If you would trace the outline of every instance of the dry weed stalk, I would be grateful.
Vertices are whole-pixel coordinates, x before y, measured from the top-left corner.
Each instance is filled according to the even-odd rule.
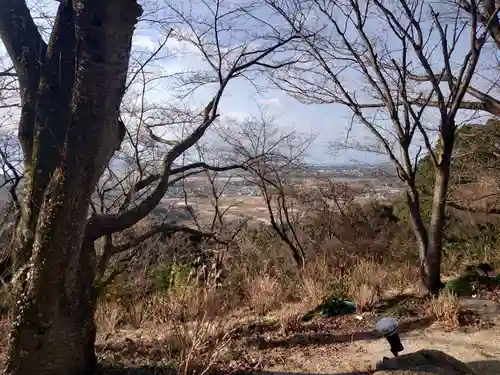
[[[365,283],[358,285],[353,285],[350,290],[349,294],[356,306],[356,311],[362,313],[360,312],[370,311],[374,308],[376,304],[380,299],[380,290],[378,285],[376,285]]]
[[[291,313],[287,311],[280,315],[279,314],[278,321],[282,331],[286,334],[290,334],[294,333],[301,332],[303,328],[303,322],[302,320],[304,313],[295,311]]]
[[[123,319],[126,314],[126,312],[122,304],[115,301],[99,301],[95,314],[95,321],[98,333],[101,337],[106,337],[110,335],[115,331],[119,324]]]
[[[174,335],[176,342],[176,347],[181,350],[177,353],[178,363],[178,368],[183,375],[188,375],[192,374],[203,375],[210,371],[221,355],[228,347],[231,341],[231,335],[232,331],[227,329],[228,327],[224,318],[213,320],[208,319],[207,314],[203,314],[198,320],[174,325]]]
[[[152,312],[149,308],[147,299],[141,298],[134,298],[129,305],[127,309],[127,322],[134,328],[139,328],[143,326],[147,322],[151,320],[152,316]]]
[[[427,312],[432,316],[438,321],[443,323],[451,328],[459,326],[459,320],[460,308],[459,299],[456,295],[446,290],[437,295],[430,298],[429,303],[427,307]]]
[[[213,367],[230,343],[232,330],[229,329],[228,321],[220,304],[220,300],[217,296],[217,291],[213,288],[200,288],[195,291],[190,288],[186,288],[187,295],[181,296],[183,301],[175,305],[175,310],[171,310],[170,299],[161,299],[161,310],[169,317],[172,328],[173,340],[168,348],[173,357],[177,358],[178,368],[183,375],[193,374],[204,375]],[[186,311],[178,311],[183,307]],[[179,314],[182,318],[178,320]]]
[[[361,312],[371,310],[380,299],[380,291],[385,282],[387,275],[387,271],[377,264],[369,261],[360,261],[351,270],[347,276],[347,289],[348,295],[356,305],[358,312]]]
[[[251,307],[260,315],[264,315],[279,305],[282,299],[282,288],[279,282],[279,280],[267,274],[260,275],[253,278],[247,276],[245,291],[245,294]]]
[[[310,305],[317,305],[324,301],[324,300],[331,292],[329,287],[332,280],[332,273],[326,262],[317,261],[307,264],[302,275],[300,287],[301,294],[301,298],[305,298]]]
[[[411,292],[415,292],[415,285],[419,285],[419,276],[415,269],[414,265],[408,262],[403,264],[391,265],[389,269],[388,269],[386,281],[387,281],[387,288],[390,295],[394,294],[399,295]]]

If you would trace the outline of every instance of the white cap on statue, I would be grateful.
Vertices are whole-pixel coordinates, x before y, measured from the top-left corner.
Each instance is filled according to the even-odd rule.
[[[390,317],[383,317],[385,318],[381,318],[376,324],[375,327],[376,331],[377,331],[385,336],[387,336],[395,332],[397,328],[397,322],[394,318]]]

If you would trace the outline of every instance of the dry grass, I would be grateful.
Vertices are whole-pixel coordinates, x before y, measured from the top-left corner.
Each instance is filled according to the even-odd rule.
[[[0,345],[5,346],[7,343],[9,336],[10,328],[11,330],[12,318],[9,316],[4,316],[0,317]]]
[[[420,284],[420,280],[419,273],[418,269],[413,264],[409,262],[405,262],[404,264],[396,265],[390,265],[386,273],[385,279],[385,283],[386,287],[385,290],[388,296],[395,295],[399,295],[404,294],[410,292],[415,292],[416,286]]]
[[[184,375],[192,374],[203,375],[210,371],[230,344],[231,329],[223,307],[215,289],[187,285],[165,293],[159,293],[143,296],[143,298],[125,302],[121,300],[100,302],[95,316],[99,337],[106,339],[122,325],[131,329],[145,328],[156,337],[165,337],[162,341],[162,351],[168,353],[171,363],[174,363],[177,370]]]
[[[371,310],[380,299],[380,291],[386,282],[387,272],[381,265],[368,261],[360,261],[351,270],[347,277],[347,289],[348,295],[356,305],[358,312],[368,311]]]
[[[264,315],[273,309],[279,306],[282,302],[282,289],[279,280],[269,275],[263,274],[265,275],[259,275],[254,278],[249,278],[246,280],[245,293],[247,299],[250,307],[259,315]]]
[[[94,317],[98,332],[98,337],[107,337],[112,334],[116,330],[126,314],[126,312],[122,304],[115,301],[99,301]]]
[[[150,305],[147,300],[138,297],[133,299],[126,310],[126,315],[125,319],[133,328],[137,329],[141,327],[145,324],[152,319],[152,314],[154,314],[154,309],[150,309]]]
[[[303,312],[288,312],[288,309],[287,312],[279,315],[278,321],[282,332],[287,335],[294,333],[301,332],[303,327],[303,322],[302,320],[303,316]]]
[[[459,324],[459,319],[460,309],[459,300],[457,296],[449,291],[445,290],[438,295],[430,298],[427,308],[427,313],[432,316],[438,321],[442,323],[451,328],[457,327]]]
[[[188,322],[179,324],[173,326],[173,337],[176,339],[171,342],[169,350],[171,354],[176,360],[178,370],[184,375],[192,374],[203,375],[210,371],[215,364],[220,358],[224,351],[228,349],[231,342],[231,332],[224,317],[214,320],[209,319],[205,313],[198,319],[192,322]]]
[[[307,264],[303,272],[300,282],[299,292],[300,294],[300,298],[304,300],[311,305],[316,305],[320,303],[332,292],[330,286],[333,277],[338,277],[341,275],[336,275],[332,277],[332,270],[325,261],[314,261]]]
[[[181,285],[171,289],[166,293],[160,293],[154,294],[150,300],[150,304],[149,308],[153,311],[153,319],[159,323],[173,321],[180,321],[193,320],[197,319],[200,313],[200,305],[205,302],[204,300],[205,294],[201,288],[199,288],[195,285],[191,285]],[[205,307],[212,310],[212,306],[206,305]]]
[[[372,310],[376,304],[380,299],[380,290],[378,285],[374,285],[365,283],[358,285],[353,285],[351,290],[350,295],[353,301],[356,305],[357,312],[363,312]]]

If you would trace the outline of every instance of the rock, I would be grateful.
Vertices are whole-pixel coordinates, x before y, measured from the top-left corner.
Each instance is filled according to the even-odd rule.
[[[377,364],[375,373],[372,375],[478,375],[466,365],[453,357],[443,352],[436,350],[421,350],[416,352],[399,356],[394,358],[386,359]]]
[[[461,310],[468,310],[480,315],[492,315],[497,314],[500,310],[500,306],[498,302],[492,300],[484,299],[464,298],[459,301]]]

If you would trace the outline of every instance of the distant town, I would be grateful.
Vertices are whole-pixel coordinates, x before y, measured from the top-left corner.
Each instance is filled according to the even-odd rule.
[[[365,201],[373,199],[381,201],[391,201],[402,189],[402,185],[391,167],[385,166],[325,166],[315,165],[287,174],[287,184],[294,188],[301,189],[314,189],[314,178],[326,178],[351,185],[359,191],[357,201]],[[153,211],[150,215],[163,221],[180,222],[213,215],[214,188],[204,173],[195,177],[191,177],[170,187],[162,201]],[[260,198],[261,190],[249,174],[233,172],[219,172],[214,181],[215,188],[220,200],[218,204],[224,207],[234,206],[227,215],[236,217],[246,216],[259,221],[267,221],[268,215],[264,200]],[[0,188],[0,201],[5,202],[9,200],[8,184]],[[106,201],[111,202],[122,195],[121,190],[114,193],[109,191]],[[99,204],[98,199],[95,203]]]
[[[386,199],[401,191],[402,186],[396,175],[391,168],[384,166],[367,167],[345,166],[310,166],[306,170],[289,175],[287,182],[293,185],[303,185],[306,180],[316,177],[327,177],[337,181],[355,185],[359,187],[363,186],[364,194],[365,198]],[[252,196],[261,196],[261,190],[251,179],[249,175],[245,176],[244,174],[232,175],[229,173],[220,173],[217,177],[214,182],[221,197]],[[207,197],[213,195],[212,186],[206,177],[189,178],[189,179],[183,183],[176,184],[170,188],[165,198],[169,199],[178,197],[187,193],[190,196]]]

